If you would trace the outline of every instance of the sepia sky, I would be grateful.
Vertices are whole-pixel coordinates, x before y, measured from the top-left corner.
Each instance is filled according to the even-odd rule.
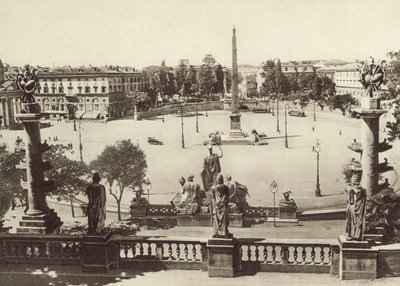
[[[189,59],[191,64],[199,64],[206,53],[212,54],[222,65],[231,65],[231,34],[233,25],[237,27],[239,64],[251,64],[258,65],[266,59],[279,57],[283,60],[326,59],[342,59],[346,60],[363,59],[371,55],[377,58],[383,58],[388,51],[400,50],[400,1],[298,0],[289,1],[281,0],[270,1],[266,0],[212,0],[109,0],[34,0],[0,0],[0,60],[13,65],[22,65],[26,63],[43,66],[82,65],[103,65],[108,64],[133,66],[139,68],[154,64],[159,65],[164,58],[167,65],[177,65],[178,59]]]

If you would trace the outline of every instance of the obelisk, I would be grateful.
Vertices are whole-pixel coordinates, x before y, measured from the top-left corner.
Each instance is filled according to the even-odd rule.
[[[240,118],[241,116],[239,112],[238,89],[238,75],[237,54],[236,31],[235,27],[233,28],[232,45],[232,101],[232,114],[230,115],[231,125],[229,135],[229,137],[243,137],[243,134],[241,128]]]

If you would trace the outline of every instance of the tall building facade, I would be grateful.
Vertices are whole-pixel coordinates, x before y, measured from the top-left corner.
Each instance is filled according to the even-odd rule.
[[[75,108],[77,117],[85,119],[94,119],[98,118],[107,119],[114,119],[126,115],[132,108],[132,103],[129,96],[138,91],[147,91],[149,82],[146,74],[130,68],[123,68],[113,69],[106,67],[82,67],[76,68],[64,67],[45,71],[41,71],[38,76],[39,80],[39,86],[36,99],[40,104],[47,119],[69,118]]]

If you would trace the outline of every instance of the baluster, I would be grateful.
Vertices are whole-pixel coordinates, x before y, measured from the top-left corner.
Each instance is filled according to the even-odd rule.
[[[315,251],[315,247],[313,245],[311,248],[311,262],[309,263],[315,264],[315,255],[316,255]]]
[[[295,246],[294,249],[293,255],[294,259],[293,263],[296,264],[297,264],[297,260],[298,256],[297,246]]]
[[[143,256],[144,254],[144,249],[143,242],[140,242],[139,245],[139,256]]]
[[[184,260],[187,261],[188,261],[188,244],[185,243],[184,246]]]
[[[46,246],[48,242],[39,242],[38,256],[41,257],[45,257],[46,255]]]
[[[247,253],[248,259],[248,261],[251,261],[251,245],[248,245]]]
[[[324,251],[324,248],[322,247],[320,247],[320,252],[321,264],[324,264],[325,257],[324,253],[325,255]]]
[[[123,254],[124,255],[120,258],[128,258],[128,252],[130,248],[127,242],[121,242],[120,245],[120,250],[122,250]]]
[[[176,259],[177,261],[181,260],[180,255],[181,254],[180,245],[179,243],[176,243],[176,257],[177,255]]]
[[[327,265],[330,264],[332,255],[332,251],[331,247],[328,247],[328,258],[326,262],[323,263]]]
[[[258,261],[259,259],[259,247],[257,244],[255,247],[255,261]]]
[[[288,264],[288,256],[289,258],[288,247],[286,246],[281,246],[281,263],[284,264]]]
[[[263,263],[267,263],[268,261],[268,252],[267,247],[268,246],[264,245],[263,254]]]
[[[272,248],[272,262],[275,263],[276,263],[276,251],[275,247],[277,246],[273,245],[271,246]]]
[[[171,261],[172,259],[172,245],[171,243],[167,243],[168,249],[167,247],[168,255],[168,260]]]
[[[306,263],[307,252],[306,251],[306,246],[301,246],[302,250],[302,263]]]
[[[197,261],[196,254],[196,244],[193,244],[192,250],[193,260],[194,262]]]

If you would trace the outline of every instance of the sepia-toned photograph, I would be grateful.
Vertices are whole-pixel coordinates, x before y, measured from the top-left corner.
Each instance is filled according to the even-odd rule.
[[[393,0],[247,0],[0,0],[0,286],[24,286],[225,285],[291,285],[400,285],[400,2]]]

